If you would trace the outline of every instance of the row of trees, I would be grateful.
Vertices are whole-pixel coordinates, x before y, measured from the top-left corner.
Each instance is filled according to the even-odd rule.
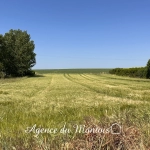
[[[148,78],[149,80],[150,76],[150,58],[147,63],[146,67],[134,68],[116,68],[109,71],[110,74],[114,74],[124,76],[135,77],[144,78]]]
[[[34,75],[34,73],[31,69],[36,63],[36,58],[35,60],[36,53],[35,55],[34,51],[35,46],[34,43],[35,42],[30,39],[30,35],[26,32],[28,31],[16,30],[12,30],[12,28],[9,32],[4,34],[5,35],[0,35],[0,72],[6,75],[17,76]]]

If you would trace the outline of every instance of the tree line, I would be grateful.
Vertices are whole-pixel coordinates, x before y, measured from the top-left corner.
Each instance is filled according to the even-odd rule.
[[[145,78],[150,79],[150,59],[149,59],[146,66],[144,67],[129,68],[116,68],[109,71],[110,74],[114,74],[124,76],[134,77],[141,78]]]
[[[20,76],[33,75],[36,73],[30,69],[36,64],[36,60],[35,58],[36,54],[34,52],[35,45],[33,40],[31,40],[30,35],[25,31],[19,30],[21,29],[15,30],[12,29],[8,31],[10,32],[5,33],[4,35],[0,34],[0,76]]]

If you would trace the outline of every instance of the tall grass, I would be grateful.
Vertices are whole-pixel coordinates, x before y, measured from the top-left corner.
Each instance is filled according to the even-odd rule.
[[[150,146],[150,93],[150,85],[148,80],[144,80],[121,77],[105,74],[76,73],[72,74],[67,72],[65,73],[56,73],[44,74],[41,76],[30,78],[25,77],[23,78],[10,79],[0,80],[0,149],[14,149],[18,150],[39,149],[72,149],[125,149],[148,149]],[[96,126],[106,128],[110,127],[114,123],[120,124],[123,129],[120,135],[116,136],[109,134],[97,134],[75,133],[74,125],[84,125],[92,127]],[[34,132],[26,133],[25,131],[31,129],[35,124],[36,128],[58,128],[58,133],[42,133],[38,135]],[[66,128],[71,130],[73,132],[67,133],[60,133],[60,129],[64,128],[64,124]],[[89,142],[89,136],[93,138]]]

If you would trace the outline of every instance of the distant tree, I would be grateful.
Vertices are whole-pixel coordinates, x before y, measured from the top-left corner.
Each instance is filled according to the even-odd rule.
[[[0,73],[3,69],[3,58],[2,51],[5,50],[4,46],[4,42],[3,35],[0,35]]]
[[[29,74],[30,74],[31,69],[36,63],[36,58],[35,60],[36,53],[35,55],[34,50],[35,46],[33,41],[31,39],[30,41],[30,36],[31,35],[27,34],[27,31],[17,30],[11,30],[3,36],[0,36],[0,42],[4,43],[0,45],[0,61],[2,64],[6,74],[14,76],[23,76]]]
[[[4,67],[2,61],[2,51],[4,48],[4,44],[3,37],[4,36],[0,35],[0,78],[4,77],[3,76],[3,71]]]
[[[150,58],[147,63],[146,70],[147,68],[146,74],[146,78],[150,78]]]
[[[109,71],[110,74],[114,74],[124,76],[135,77],[142,78],[146,78],[147,68],[148,67],[140,67],[138,68],[116,68]]]

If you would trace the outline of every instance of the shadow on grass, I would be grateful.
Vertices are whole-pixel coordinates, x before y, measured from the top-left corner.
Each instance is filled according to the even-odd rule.
[[[46,76],[39,74],[37,74],[33,76],[28,76],[28,78],[35,78],[44,77]]]

